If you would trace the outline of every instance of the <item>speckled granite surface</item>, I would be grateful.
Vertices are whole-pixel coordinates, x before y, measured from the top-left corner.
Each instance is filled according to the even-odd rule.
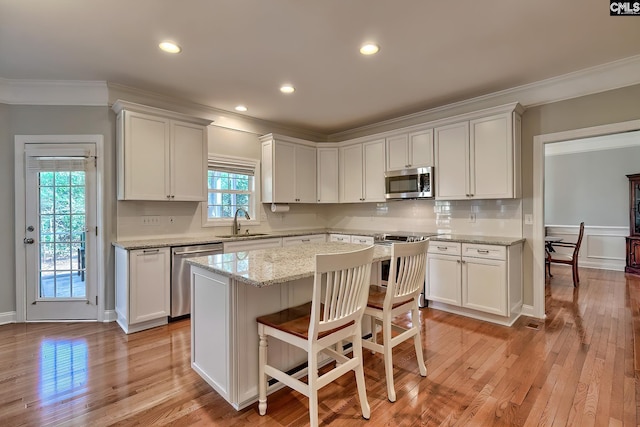
[[[326,229],[319,229],[315,230],[301,230],[278,232],[271,232],[265,235],[240,235],[232,237],[221,237],[213,235],[209,235],[185,237],[169,237],[153,239],[133,240],[126,240],[116,241],[112,243],[114,246],[129,250],[136,249],[143,249],[160,247],[181,246],[200,244],[206,244],[230,242],[234,241],[277,238],[303,235],[322,234],[328,233]]]
[[[441,234],[436,236],[431,237],[429,241],[440,241],[479,244],[483,244],[507,246],[521,243],[526,240],[523,238],[500,237],[494,236],[465,235],[449,234],[445,235]]]
[[[335,242],[326,243],[313,243],[280,248],[275,248],[191,258],[186,261],[190,264],[232,278],[238,281],[258,287],[268,286],[313,276],[315,269],[315,254],[348,252],[364,248],[365,245]],[[391,246],[376,245],[374,251],[374,261],[382,261],[391,257]]]

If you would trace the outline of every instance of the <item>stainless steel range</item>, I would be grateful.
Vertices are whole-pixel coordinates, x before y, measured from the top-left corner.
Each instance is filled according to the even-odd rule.
[[[390,245],[394,243],[399,243],[421,241],[429,238],[429,237],[437,235],[437,233],[423,233],[419,234],[413,233],[396,233],[392,234],[379,234],[374,236],[374,244],[385,245]],[[384,284],[387,282],[390,268],[390,260],[381,262],[380,268],[380,282]],[[424,286],[419,299],[419,303],[420,307],[427,307],[427,301],[425,297],[426,293],[426,286]]]

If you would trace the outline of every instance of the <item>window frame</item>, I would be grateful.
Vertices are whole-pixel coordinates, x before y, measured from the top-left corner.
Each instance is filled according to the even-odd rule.
[[[260,202],[261,198],[260,187],[261,189],[260,180],[261,175],[260,168],[260,161],[256,159],[228,156],[213,154],[209,154],[207,166],[207,200],[201,203],[201,207],[202,227],[231,226],[233,222],[233,218],[208,218],[208,206],[210,190],[208,180],[208,171],[212,169],[211,164],[216,163],[226,164],[232,167],[254,168],[252,197],[250,197],[249,215],[251,216],[251,220],[246,220],[243,216],[239,217],[244,225],[260,225]]]

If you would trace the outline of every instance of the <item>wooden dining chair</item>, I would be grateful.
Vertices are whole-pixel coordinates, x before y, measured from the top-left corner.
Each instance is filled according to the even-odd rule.
[[[347,253],[316,255],[316,262],[312,301],[304,305],[292,308],[258,318],[259,350],[259,414],[265,416],[267,405],[266,395],[267,389],[267,375],[308,397],[309,401],[310,424],[314,427],[318,425],[318,390],[353,369],[355,374],[362,415],[367,420],[370,416],[370,409],[366,395],[362,355],[361,322],[366,305],[374,246]],[[268,364],[267,355],[268,337],[272,337],[307,351],[307,379],[306,383]],[[335,367],[319,376],[318,367],[321,352],[336,361]],[[352,345],[352,358],[334,350],[337,344],[343,341],[350,341]]]
[[[579,252],[584,232],[584,222],[580,223],[578,238],[575,243],[563,242],[554,242],[550,244],[554,248],[553,252],[549,251],[546,252],[547,259],[546,260],[549,264],[553,263],[571,265],[572,269],[573,283],[574,287],[579,286],[578,262],[579,256]],[[573,249],[572,253],[568,254],[559,253],[559,252],[555,250],[556,247],[564,247]]]
[[[376,286],[371,287],[365,312],[371,319],[371,325],[372,335],[371,340],[363,340],[363,348],[384,354],[385,369],[388,399],[393,403],[397,399],[394,386],[392,353],[395,346],[413,337],[417,361],[421,376],[426,376],[427,372],[423,356],[420,329],[419,304],[419,295],[424,286],[428,240],[410,243],[396,243],[392,245],[392,256],[388,281],[386,289]],[[407,329],[394,323],[394,317],[407,313],[411,314],[411,327]],[[382,324],[382,345],[377,342],[377,324]],[[392,336],[392,330],[399,332],[396,336]]]

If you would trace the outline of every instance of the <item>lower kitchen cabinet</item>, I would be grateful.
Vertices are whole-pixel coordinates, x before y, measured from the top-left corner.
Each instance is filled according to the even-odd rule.
[[[118,323],[126,333],[132,333],[167,323],[170,312],[170,248],[156,248],[132,250],[128,250],[116,247],[115,252],[116,310]]]
[[[282,238],[282,246],[284,247],[296,245],[301,244],[315,243],[319,243],[326,242],[326,234],[316,234],[312,235],[296,236],[286,237]]]
[[[434,303],[429,306],[439,309],[501,324],[510,325],[519,317],[522,306],[522,244],[515,244],[510,246],[434,241],[430,243],[427,261],[427,298]]]

